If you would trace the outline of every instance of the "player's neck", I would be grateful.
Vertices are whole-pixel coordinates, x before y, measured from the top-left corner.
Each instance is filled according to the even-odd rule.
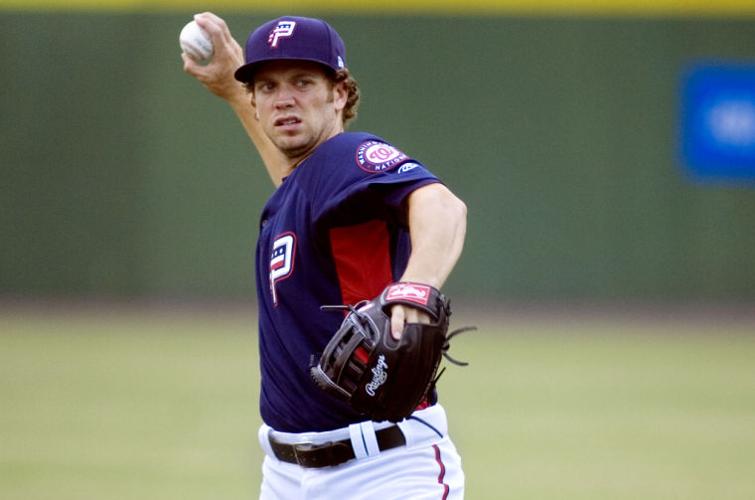
[[[334,137],[344,132],[344,127],[341,125],[332,130],[329,134],[326,135],[311,148],[300,154],[293,156],[289,156],[285,171],[283,177],[290,175],[297,167],[313,154],[320,146]]]

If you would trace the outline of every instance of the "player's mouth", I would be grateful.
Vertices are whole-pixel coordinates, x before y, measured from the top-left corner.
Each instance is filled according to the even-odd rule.
[[[295,116],[285,116],[279,118],[275,120],[274,125],[277,128],[285,130],[297,128],[296,127],[303,122],[301,119]]]

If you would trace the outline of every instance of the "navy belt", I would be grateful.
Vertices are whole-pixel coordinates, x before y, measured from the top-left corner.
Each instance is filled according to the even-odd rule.
[[[356,456],[349,439],[321,444],[304,443],[294,444],[288,444],[277,441],[270,434],[269,439],[271,447],[275,455],[279,460],[309,468],[319,468],[339,465],[355,458]],[[397,424],[375,432],[379,450],[383,451],[405,445],[406,439]]]

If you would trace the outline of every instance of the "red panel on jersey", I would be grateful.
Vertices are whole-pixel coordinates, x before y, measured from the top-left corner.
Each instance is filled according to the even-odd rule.
[[[351,226],[334,228],[330,230],[330,237],[331,247],[341,290],[342,299],[344,304],[354,304],[362,300],[370,300],[380,294],[385,287],[393,281],[391,269],[390,248],[390,235],[385,221],[374,220],[364,223]]]

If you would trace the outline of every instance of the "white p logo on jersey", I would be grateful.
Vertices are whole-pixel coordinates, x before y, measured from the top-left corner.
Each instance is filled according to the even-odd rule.
[[[277,47],[278,41],[281,38],[290,37],[293,33],[296,23],[295,21],[280,21],[276,27],[270,33],[268,38],[268,42],[271,47]]]
[[[276,283],[287,278],[292,274],[294,266],[295,245],[296,239],[294,233],[285,233],[274,239],[270,262],[270,287],[273,300],[273,303],[277,305]]]

